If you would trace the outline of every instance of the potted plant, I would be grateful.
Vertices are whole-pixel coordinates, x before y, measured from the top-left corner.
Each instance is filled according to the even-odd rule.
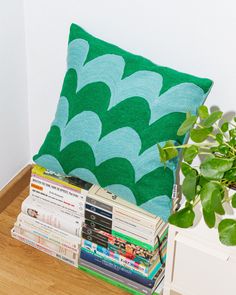
[[[221,124],[223,112],[219,111],[210,112],[206,106],[201,106],[198,110],[198,116],[187,114],[186,119],[180,127],[177,134],[181,136],[188,134],[193,142],[177,146],[172,141],[168,141],[164,147],[158,146],[161,162],[165,162],[176,157],[181,149],[182,151],[183,160],[180,167],[184,177],[182,184],[182,192],[186,199],[185,206],[180,210],[172,214],[169,219],[170,223],[182,228],[187,228],[192,226],[195,218],[195,208],[197,204],[201,204],[202,212],[205,222],[210,229],[216,226],[216,216],[220,217],[221,221],[218,224],[219,239],[223,244],[231,246],[236,244],[236,219],[227,218],[225,208],[227,204],[236,209],[236,193],[232,190],[236,190],[236,118],[232,121],[225,121]],[[200,159],[200,164],[194,166],[193,161],[198,155]]]

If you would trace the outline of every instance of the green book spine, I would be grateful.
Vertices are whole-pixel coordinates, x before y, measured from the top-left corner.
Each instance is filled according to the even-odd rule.
[[[104,275],[98,273],[84,266],[79,266],[78,268],[81,270],[86,272],[93,276],[94,276],[107,282],[124,290],[130,293],[130,294],[137,295],[143,295],[143,293],[136,291],[122,283],[107,277]],[[157,293],[153,293],[153,295],[160,295]]]
[[[123,239],[131,243],[139,246],[150,251],[154,251],[159,245],[157,244],[154,246],[152,246],[146,243],[140,241],[136,239],[119,232],[112,230],[112,235],[119,238]],[[161,242],[163,240],[165,236],[168,232],[168,229],[166,229],[161,238]]]

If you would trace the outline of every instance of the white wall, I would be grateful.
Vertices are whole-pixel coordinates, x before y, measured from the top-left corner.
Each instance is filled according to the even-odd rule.
[[[25,52],[24,29],[23,0],[13,0],[11,1],[0,1],[0,189],[28,163],[30,159],[29,143],[28,120],[28,107],[27,100],[26,77],[26,63]]]
[[[76,22],[94,35],[116,44],[128,50],[145,56],[159,64],[169,66],[185,72],[214,79],[215,85],[207,101],[207,105],[219,105],[223,111],[236,110],[236,45],[235,36],[236,30],[235,1],[187,0],[174,1],[170,0],[128,0],[102,0],[98,1],[86,0],[49,0],[25,0],[26,6],[26,27],[29,87],[29,94],[31,150],[32,154],[36,152],[43,140],[54,115],[64,76],[66,63],[66,50],[69,27],[72,22]]]

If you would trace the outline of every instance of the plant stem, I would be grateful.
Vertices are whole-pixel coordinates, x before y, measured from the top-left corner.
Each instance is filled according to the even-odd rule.
[[[166,149],[181,148],[186,148],[191,146],[194,145],[199,147],[202,148],[207,147],[205,148],[209,147],[213,147],[215,145],[211,143],[206,144],[208,143],[203,144],[195,143],[193,144],[186,144],[177,146],[163,147],[164,151]]]
[[[195,200],[194,204],[193,202],[193,207],[194,207],[201,201],[199,195]]]

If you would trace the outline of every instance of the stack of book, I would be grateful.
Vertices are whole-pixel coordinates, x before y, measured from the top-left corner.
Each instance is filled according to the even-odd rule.
[[[74,177],[62,176],[35,165],[32,171],[29,197],[22,203],[22,209],[12,230],[13,237],[85,271],[124,289],[134,294],[159,294],[163,286],[163,282],[165,266],[168,226],[162,219],[149,213],[96,185],[91,184]],[[178,205],[175,186],[173,208]]]
[[[55,173],[48,171],[44,168],[39,166],[33,166],[30,184],[30,194],[23,202],[21,208],[21,212],[18,216],[15,225],[11,232],[12,236],[17,239],[46,253],[64,261],[78,268],[81,241],[81,232],[84,219],[84,210],[86,195],[83,191],[83,186],[86,190],[93,185],[71,177],[63,177]]]

